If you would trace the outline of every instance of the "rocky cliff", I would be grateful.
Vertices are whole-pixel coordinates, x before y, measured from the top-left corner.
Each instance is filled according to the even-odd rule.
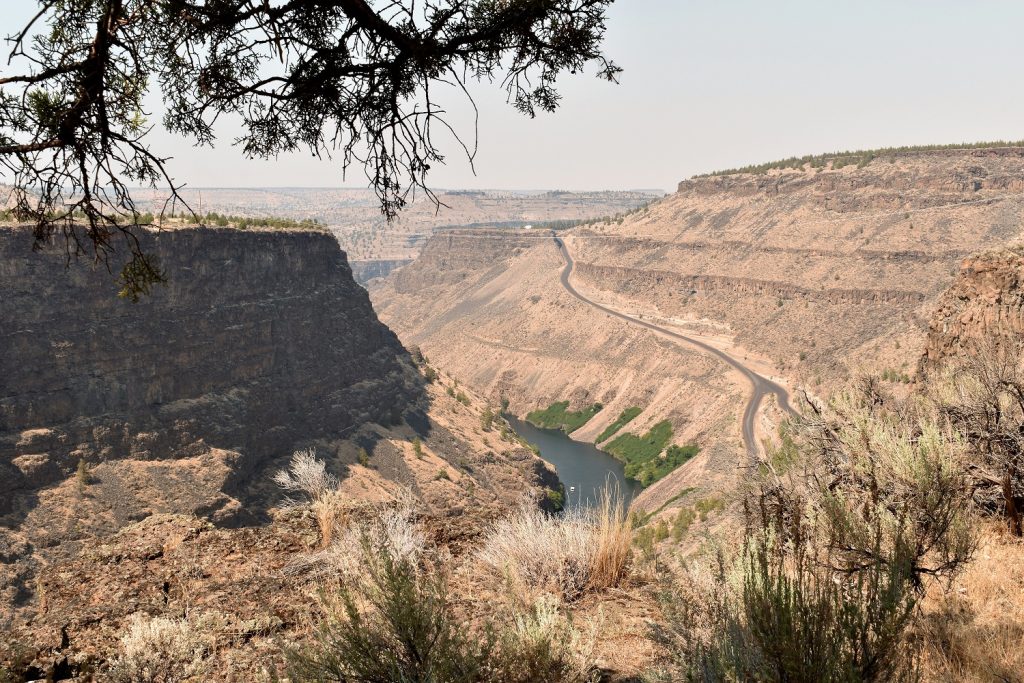
[[[391,331],[377,319],[365,290],[357,285],[334,236],[321,231],[263,231],[199,228],[139,233],[143,250],[157,258],[168,280],[137,304],[117,297],[115,279],[104,267],[66,257],[59,245],[33,253],[30,229],[0,227],[0,492],[0,680],[87,678],[119,651],[118,639],[133,614],[215,613],[224,630],[213,678],[249,681],[263,677],[266,660],[280,654],[280,641],[307,634],[310,585],[293,567],[323,547],[309,508],[281,506],[283,494],[270,478],[298,448],[312,447],[338,482],[338,500],[352,512],[410,499],[432,538],[463,544],[528,498],[550,508],[548,493],[559,485],[553,471],[513,436],[478,395],[416,365]]]
[[[1021,342],[1024,338],[1024,247],[1017,246],[983,252],[965,259],[959,274],[949,289],[941,296],[929,326],[927,344],[923,360],[924,367],[933,366],[948,358],[972,352],[979,343]]]
[[[367,421],[391,424],[416,405],[417,393],[412,368],[397,338],[375,316],[366,293],[354,283],[343,254],[332,235],[317,231],[245,232],[229,229],[199,228],[141,234],[143,251],[154,254],[167,275],[167,283],[136,304],[117,297],[113,279],[106,269],[83,261],[68,262],[59,246],[33,254],[30,230],[0,228],[0,420],[0,485],[6,491],[28,491],[53,483],[82,467],[113,459],[162,460],[192,457],[216,447],[237,453],[232,467],[236,477],[252,471],[269,457],[288,453],[297,443],[338,437]]]

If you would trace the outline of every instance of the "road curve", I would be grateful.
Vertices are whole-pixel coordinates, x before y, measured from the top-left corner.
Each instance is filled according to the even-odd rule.
[[[725,352],[701,341],[616,311],[600,304],[586,297],[576,290],[571,283],[570,278],[574,268],[574,262],[564,242],[558,237],[553,238],[565,262],[561,275],[561,284],[570,294],[584,303],[629,323],[646,328],[687,344],[728,364],[742,374],[751,384],[751,394],[746,406],[742,422],[742,435],[748,455],[752,460],[758,457],[759,450],[755,435],[755,426],[756,416],[762,401],[767,394],[774,394],[781,408],[791,414],[796,414],[790,405],[788,392],[780,385],[758,374]]]

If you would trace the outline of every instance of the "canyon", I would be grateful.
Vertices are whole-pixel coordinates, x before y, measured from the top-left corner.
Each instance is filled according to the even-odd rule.
[[[525,229],[498,219],[470,227],[432,228],[394,263],[350,262],[330,227],[254,228],[187,226],[138,232],[142,249],[156,258],[167,278],[137,303],[117,296],[118,257],[107,264],[71,258],[59,240],[36,251],[28,227],[0,226],[0,480],[0,623],[0,668],[39,679],[108,672],[127,624],[139,614],[194,620],[218,639],[206,663],[227,680],[250,680],[281,664],[282,644],[307,640],[321,539],[311,506],[291,504],[272,479],[297,449],[313,449],[337,482],[347,524],[403,499],[415,501],[418,523],[447,560],[472,568],[476,545],[518,506],[555,510],[565,495],[555,472],[498,414],[504,409],[518,416],[559,403],[595,413],[570,438],[593,443],[627,410],[639,411],[619,432],[638,436],[667,423],[671,445],[700,448],[633,499],[637,571],[620,597],[595,596],[569,608],[580,618],[608,617],[598,655],[618,675],[634,675],[653,661],[652,641],[638,632],[658,616],[653,571],[643,560],[670,532],[679,552],[691,552],[712,533],[725,544],[737,538],[738,493],[774,443],[787,416],[849,387],[862,373],[881,374],[892,393],[905,393],[920,371],[969,351],[982,340],[1018,341],[1023,325],[1021,238],[1024,210],[1024,148],[891,153],[857,165],[793,168],[692,178],[666,198],[576,225]],[[478,577],[458,575],[460,601],[480,601]]]
[[[859,165],[790,168],[692,178],[680,183],[677,192],[616,220],[596,221],[556,232],[575,258],[574,287],[604,307],[705,341],[789,390],[799,410],[802,394],[827,396],[863,372],[884,373],[896,383],[911,381],[926,343],[930,319],[967,256],[1021,239],[1024,201],[1024,148],[1012,148],[884,152]],[[732,489],[746,467],[739,427],[748,390],[738,372],[721,361],[577,301],[559,282],[563,263],[551,234],[520,230],[495,230],[484,233],[455,230],[433,236],[414,263],[370,286],[376,310],[404,341],[420,345],[431,358],[493,401],[506,400],[517,415],[566,399],[574,409],[599,402],[604,408],[572,437],[591,441],[628,406],[644,408],[629,428],[638,435],[663,419],[672,422],[675,444],[699,443],[699,456],[643,492],[636,505],[668,514],[685,490],[696,496]],[[758,439],[773,439],[784,412],[769,398],[758,418]]]
[[[129,616],[141,610],[153,614],[202,606],[241,638],[224,652],[218,670],[243,681],[259,674],[267,649],[279,653],[278,640],[304,628],[305,581],[288,577],[294,554],[314,543],[307,514],[290,506],[272,477],[298,449],[312,449],[339,483],[338,494],[353,509],[408,498],[421,507],[423,522],[434,537],[456,544],[528,499],[544,507],[559,483],[552,469],[510,433],[481,427],[485,403],[469,390],[451,391],[451,381],[431,376],[375,315],[366,292],[355,280],[334,235],[324,229],[244,230],[195,226],[159,231],[135,228],[141,249],[156,259],[167,280],[137,302],[118,296],[119,253],[106,263],[71,257],[60,239],[36,251],[30,227],[0,227],[0,480],[0,639],[0,671],[35,677],[84,675],[108,659]]]

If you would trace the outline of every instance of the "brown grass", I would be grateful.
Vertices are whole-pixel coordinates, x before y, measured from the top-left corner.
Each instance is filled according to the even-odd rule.
[[[924,641],[922,680],[942,683],[995,681],[1024,682],[1024,544],[1008,535],[994,522],[985,527],[975,559],[949,589],[936,585],[922,604],[925,615],[921,634]]]
[[[596,531],[594,540],[596,547],[594,551],[588,587],[593,590],[601,590],[618,585],[625,575],[628,568],[631,553],[632,533],[621,494],[617,486],[613,489],[605,488],[601,490],[596,515]]]
[[[551,516],[528,504],[513,515],[494,524],[476,557],[487,571],[510,579],[524,595],[545,592],[556,594],[568,601],[575,601],[588,591],[598,591],[617,586],[627,573],[631,549],[631,531],[620,494],[615,490],[601,494],[600,505],[591,511],[573,507],[560,515]]]

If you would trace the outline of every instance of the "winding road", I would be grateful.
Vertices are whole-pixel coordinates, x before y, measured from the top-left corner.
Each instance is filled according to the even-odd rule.
[[[586,297],[574,288],[570,280],[574,267],[574,262],[564,242],[559,237],[553,237],[555,242],[565,262],[561,275],[561,284],[570,294],[584,303],[615,317],[656,332],[687,344],[726,363],[743,375],[750,383],[752,391],[746,406],[742,422],[742,435],[748,455],[752,460],[757,458],[759,453],[755,427],[757,413],[766,394],[774,394],[781,408],[791,414],[796,414],[789,403],[789,395],[785,388],[755,372],[727,353],[708,344],[665,328],[613,310]]]

